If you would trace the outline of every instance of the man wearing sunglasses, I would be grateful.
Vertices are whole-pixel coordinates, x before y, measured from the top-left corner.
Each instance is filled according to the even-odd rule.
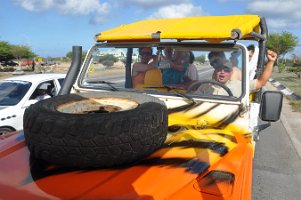
[[[231,80],[232,72],[233,74],[233,69],[231,65],[230,65],[219,63],[221,65],[214,65],[214,80],[220,83],[224,84],[230,89],[233,94],[233,96],[238,97],[241,95],[241,81],[239,80]],[[261,89],[266,83],[270,77],[271,76],[274,64],[277,58],[277,54],[271,50],[267,50],[267,54],[266,55],[268,60],[264,69],[262,73],[257,79],[251,80],[250,80],[249,84],[249,88],[250,92],[252,92]],[[202,88],[202,86],[197,89],[197,94],[198,92],[202,93],[220,95],[226,95],[227,97],[228,93],[224,89],[216,85],[212,85],[208,88],[204,89],[204,85]]]
[[[210,65],[214,68],[218,66],[220,66],[227,63],[227,60],[224,52],[222,51],[213,51],[208,54],[208,58],[210,62]],[[232,66],[234,65],[228,67],[231,67],[233,72],[232,71],[230,79],[233,80],[242,80],[242,73],[240,69],[236,66]],[[213,74],[213,79],[215,75],[216,74]]]

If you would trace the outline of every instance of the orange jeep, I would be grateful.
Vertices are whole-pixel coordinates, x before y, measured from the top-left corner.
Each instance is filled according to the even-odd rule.
[[[85,61],[81,61],[81,47],[73,47],[73,60],[59,96],[39,102],[27,108],[24,117],[24,131],[4,139],[0,142],[0,199],[190,199],[251,199],[252,171],[252,163],[255,145],[260,130],[269,125],[258,125],[258,115],[264,122],[278,121],[281,110],[282,96],[279,92],[253,91],[250,86],[253,78],[249,76],[250,68],[248,52],[244,41],[256,42],[259,48],[259,52],[256,73],[260,75],[264,67],[265,45],[268,34],[265,19],[255,15],[237,15],[233,16],[214,16],[151,20],[146,20],[124,25],[95,35],[96,43],[88,52]],[[224,82],[235,67],[241,74],[240,80],[233,80],[230,85]],[[215,59],[211,59],[212,52],[216,52]]]

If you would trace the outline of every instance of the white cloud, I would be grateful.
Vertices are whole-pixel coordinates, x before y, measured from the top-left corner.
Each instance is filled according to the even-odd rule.
[[[91,21],[97,22],[101,22],[108,14],[110,9],[110,5],[105,2],[100,4],[99,0],[14,0],[15,4],[16,4],[25,9],[29,11],[41,12],[47,10],[54,9],[52,10],[57,10],[60,14],[69,15],[92,15],[93,17]]]
[[[106,12],[106,11],[108,8],[108,4],[106,3],[100,4],[98,0],[63,0],[61,4],[57,4],[57,6],[59,9],[61,13],[68,14],[76,14],[83,15],[92,13],[97,12]]]
[[[15,4],[16,4],[29,11],[46,10],[52,7],[53,7],[54,1],[54,0],[22,0],[14,0]]]
[[[255,0],[247,4],[247,11],[253,13],[258,14],[266,18],[269,26],[272,28],[279,29],[293,28],[300,27],[301,25],[301,14],[300,9],[301,11],[301,5],[300,0],[271,0],[267,1]]]
[[[231,3],[236,1],[237,2],[242,2],[246,0],[217,0],[218,2],[223,3],[229,3],[230,2]]]
[[[150,18],[177,18],[191,16],[196,16],[207,15],[200,6],[194,6],[194,5],[189,3],[187,4],[182,3],[182,4],[164,6],[158,9],[155,13],[150,16]]]
[[[123,2],[127,3],[125,4],[128,5],[142,7],[146,8],[155,7],[159,7],[167,5],[181,3],[186,3],[191,1],[189,0],[127,0]]]

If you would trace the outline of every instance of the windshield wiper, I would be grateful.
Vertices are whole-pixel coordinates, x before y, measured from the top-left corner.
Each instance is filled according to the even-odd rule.
[[[174,91],[174,93],[178,96],[183,97],[187,99],[192,102],[190,105],[194,105],[196,104],[195,100],[191,97],[185,94],[179,92],[179,91],[177,90],[182,88],[173,87],[165,85],[161,86],[147,86],[144,88],[165,88],[169,90],[167,91]]]
[[[85,83],[94,84],[106,84],[110,86],[112,90],[113,91],[118,91],[118,89],[112,85],[116,83],[101,80],[96,80],[98,81],[88,81]]]

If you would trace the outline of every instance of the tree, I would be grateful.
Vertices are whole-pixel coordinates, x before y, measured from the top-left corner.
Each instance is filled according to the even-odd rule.
[[[0,41],[0,60],[9,60],[13,58],[13,56],[11,52],[11,46],[8,42],[2,41]]]
[[[19,60],[23,58],[30,59],[32,59],[37,55],[31,51],[30,47],[22,45],[12,45],[11,48],[11,52],[14,57],[15,58]]]
[[[101,63],[104,61],[108,61],[108,60],[113,62],[117,62],[119,59],[113,55],[111,54],[104,54],[106,55],[98,56],[97,58],[98,62],[102,62]]]
[[[272,50],[276,52],[277,53],[279,58],[281,58],[282,55],[282,61],[284,64],[285,60],[286,59],[284,59],[287,53],[292,52],[298,43],[298,37],[294,36],[293,34],[289,32],[284,31],[281,33],[271,33],[267,41],[267,48]]]
[[[69,51],[66,55],[67,58],[72,59],[73,54],[72,51]],[[86,50],[85,52],[84,50],[82,53],[82,62],[83,62],[87,54]]]
[[[297,56],[298,55],[293,54],[292,59],[293,60],[292,67],[290,67],[286,70],[289,72],[293,72],[292,73],[296,74],[299,79],[301,78],[301,57]]]
[[[202,55],[195,57],[195,61],[199,62],[201,64],[205,63],[206,57],[205,55]]]
[[[72,51],[69,51],[66,55],[67,58],[72,59],[72,54],[73,56]]]

